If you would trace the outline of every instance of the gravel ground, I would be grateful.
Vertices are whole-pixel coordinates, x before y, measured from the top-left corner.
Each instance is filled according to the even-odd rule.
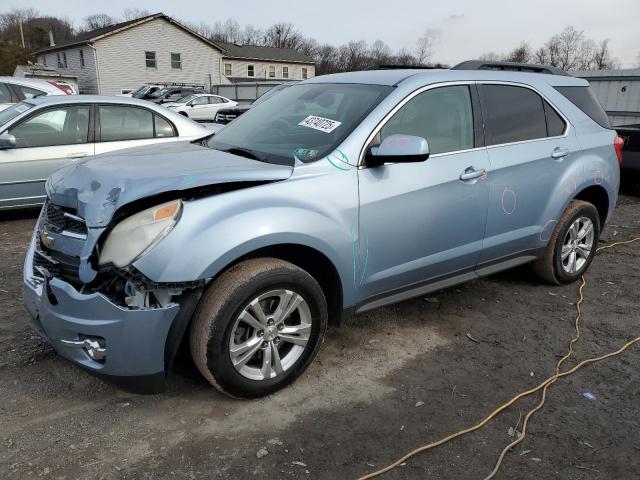
[[[542,284],[524,267],[355,317],[338,328],[330,329],[317,360],[296,384],[265,399],[238,402],[220,395],[201,378],[187,355],[180,355],[166,394],[140,397],[109,386],[59,357],[30,330],[21,299],[21,263],[35,219],[35,212],[5,215],[0,220],[0,479],[39,477],[75,479],[184,478],[352,479],[389,463],[407,451],[476,423],[510,397],[550,376],[573,331],[577,285],[554,287]],[[620,356],[583,369],[551,387],[545,409],[532,419],[527,438],[507,456],[497,479],[640,479],[640,347],[634,347]],[[640,302],[638,295],[640,244],[616,248],[598,255],[588,273],[582,339],[576,349],[576,360],[611,351],[640,334],[637,313]],[[390,479],[438,478],[475,479],[487,476],[521,417],[538,401],[534,398],[521,400],[482,429],[417,457],[381,478]],[[603,239],[611,242],[640,235],[640,196],[623,195]]]

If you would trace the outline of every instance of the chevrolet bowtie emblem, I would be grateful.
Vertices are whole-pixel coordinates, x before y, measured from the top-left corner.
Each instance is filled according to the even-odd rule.
[[[41,242],[45,247],[50,248],[54,245],[55,239],[55,238],[50,236],[45,232],[41,232],[40,234],[40,238]]]

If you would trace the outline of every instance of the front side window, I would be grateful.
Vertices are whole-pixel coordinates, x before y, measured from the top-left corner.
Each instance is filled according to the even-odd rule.
[[[254,65],[248,65],[247,68],[247,76],[250,77],[254,77],[255,75],[255,69]]]
[[[430,154],[444,153],[470,149],[474,147],[473,113],[470,93],[468,85],[434,88],[418,94],[399,109],[384,126],[381,130],[378,142],[393,134],[411,135],[425,138],[428,142]]]
[[[487,138],[487,145],[494,145],[538,139],[547,137],[547,129],[543,101],[539,94],[528,88],[506,85],[483,85],[482,89],[486,105],[485,131]]]
[[[282,69],[282,78],[289,78],[289,70],[287,66],[283,66]]]
[[[181,53],[171,53],[171,65],[172,69],[182,69],[181,57]]]
[[[153,115],[149,110],[134,107],[113,105],[100,105],[99,112],[100,138],[102,142],[113,141],[121,141],[143,139],[149,139],[154,137],[154,130]]]
[[[276,74],[276,67],[274,66],[269,66],[268,71],[268,77],[271,78],[275,78]]]
[[[80,63],[81,68],[85,68],[84,52],[81,48],[79,51],[79,55]]]
[[[146,67],[149,68],[157,68],[156,57],[156,52],[154,51],[145,51],[145,57]]]
[[[296,158],[303,162],[312,162],[323,158],[337,147],[369,113],[376,106],[394,89],[389,86],[358,84],[298,84],[282,90],[268,100],[253,106],[249,114],[242,115],[211,138],[208,143],[209,147],[217,150],[228,151],[270,163],[293,165]]]
[[[201,97],[197,97],[190,103],[193,105],[207,105],[209,102],[208,98],[205,96],[199,96]]]
[[[224,72],[225,76],[230,77],[232,74],[232,64],[230,63],[225,63],[224,66]]]
[[[303,80],[308,78],[308,69],[305,67],[303,67],[302,70],[302,78]]]
[[[8,134],[15,135],[17,148],[55,146],[88,143],[89,106],[74,106],[50,109],[29,118],[8,130]]]

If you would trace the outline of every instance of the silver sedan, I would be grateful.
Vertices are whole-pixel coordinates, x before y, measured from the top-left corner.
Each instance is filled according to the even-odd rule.
[[[130,147],[182,140],[196,140],[211,134],[211,130],[181,115],[147,101],[118,97],[96,96],[49,96],[25,100],[0,112],[0,210],[26,207],[42,204],[45,198],[45,181],[52,172],[70,163],[79,161],[87,157]]]

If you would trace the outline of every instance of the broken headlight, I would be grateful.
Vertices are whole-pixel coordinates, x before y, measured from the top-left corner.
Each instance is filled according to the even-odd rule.
[[[123,220],[114,227],[108,235],[104,243],[99,259],[100,266],[111,263],[117,267],[123,267],[128,265],[145,254],[165,236],[169,233],[178,220],[183,206],[181,200],[174,200],[139,212]]]

